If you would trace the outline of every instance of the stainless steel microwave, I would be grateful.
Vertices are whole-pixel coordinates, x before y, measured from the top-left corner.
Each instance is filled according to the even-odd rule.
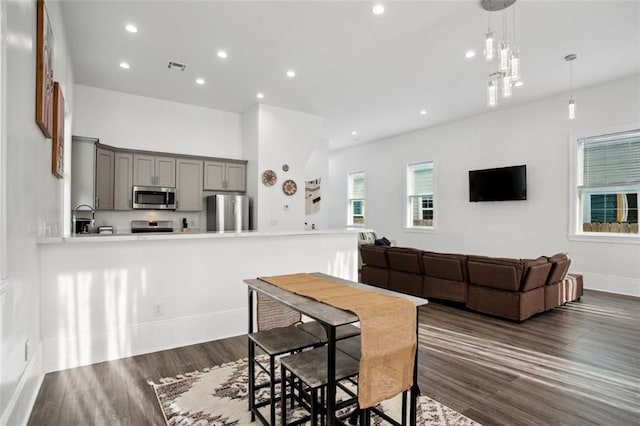
[[[133,203],[132,208],[135,209],[171,210],[176,210],[176,188],[170,187],[159,187],[137,186],[133,186]]]

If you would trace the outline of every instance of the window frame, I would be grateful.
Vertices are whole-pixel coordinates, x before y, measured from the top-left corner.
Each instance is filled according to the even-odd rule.
[[[578,188],[578,178],[577,173],[580,169],[578,153],[580,152],[578,148],[581,140],[601,136],[632,131],[640,129],[640,123],[627,123],[629,124],[600,129],[596,129],[585,131],[574,132],[569,135],[569,189],[570,199],[569,208],[568,239],[572,241],[595,242],[621,244],[633,244],[640,245],[640,233],[636,234],[596,232],[585,232],[582,230],[583,208],[582,198],[585,192],[583,188]],[[624,189],[624,192],[635,186],[640,200],[640,184],[630,184],[605,187],[600,188],[602,189],[588,188],[601,193]],[[593,193],[588,190],[587,193]]]
[[[437,229],[437,181],[435,169],[436,165],[435,160],[426,160],[424,161],[407,163],[405,167],[405,209],[404,230],[407,232],[430,233],[435,233]],[[432,185],[430,194],[410,194],[412,167],[431,164],[432,174]],[[412,202],[413,198],[421,199],[425,196],[430,196],[432,208],[428,208],[432,213],[433,218],[431,226],[421,225],[413,225],[413,221],[412,212],[413,214]],[[421,207],[423,200],[419,200],[420,204],[419,210],[423,215],[425,209]]]
[[[366,200],[367,186],[366,171],[362,171],[347,173],[347,226],[352,227],[366,227]],[[352,198],[352,185],[354,177],[359,175],[362,175],[364,180],[364,198]],[[353,204],[356,200],[361,202],[361,215],[354,215]],[[363,217],[363,223],[354,223],[353,218],[355,217]]]

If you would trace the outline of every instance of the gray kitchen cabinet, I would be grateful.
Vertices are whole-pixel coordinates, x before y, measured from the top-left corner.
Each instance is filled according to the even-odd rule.
[[[171,157],[147,155],[141,154],[133,154],[133,184],[139,186],[176,187],[175,170],[175,158]]]
[[[218,161],[204,161],[204,190],[214,190],[227,191],[246,192],[246,164],[241,163]]]
[[[176,158],[176,188],[177,198],[176,211],[202,211],[203,187],[203,161],[201,160],[182,158]]]
[[[103,148],[96,148],[95,189],[95,202],[94,206],[96,210],[113,210],[114,206],[114,152]]]
[[[133,165],[133,155],[129,153],[115,152],[114,159],[114,210],[131,210],[132,208]]]
[[[226,168],[226,172],[227,186],[226,190],[231,191],[246,192],[246,164],[234,163],[227,163]]]

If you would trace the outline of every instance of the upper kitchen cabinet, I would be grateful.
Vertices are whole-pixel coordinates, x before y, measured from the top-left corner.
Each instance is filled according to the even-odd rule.
[[[115,152],[114,157],[114,210],[131,210],[132,208],[133,165],[133,155],[129,153],[119,152]]]
[[[176,158],[176,190],[177,196],[176,211],[202,211],[203,187],[203,160],[184,158]]]
[[[246,163],[242,162],[206,161],[204,161],[204,190],[229,191],[242,192],[246,192]]]
[[[133,154],[133,185],[142,186],[176,187],[176,179],[175,158],[171,157],[157,156],[139,154]]]
[[[95,200],[95,176],[96,144],[99,139],[72,136],[72,140],[71,179],[71,209],[83,204],[94,206]]]
[[[95,174],[95,202],[94,206],[96,210],[113,210],[114,206],[114,152],[103,148],[97,147],[96,149]]]

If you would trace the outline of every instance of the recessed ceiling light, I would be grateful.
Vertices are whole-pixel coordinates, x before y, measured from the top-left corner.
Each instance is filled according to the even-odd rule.
[[[130,65],[126,62],[122,62],[118,65],[122,68],[125,69],[129,69],[130,67]]]
[[[228,56],[227,52],[223,50],[219,50],[217,53],[217,56],[220,58],[224,59],[228,57]]]
[[[359,133],[358,132],[354,130],[354,131],[351,132],[352,135],[355,136]]]
[[[296,76],[296,72],[293,70],[289,70],[286,72],[286,76],[292,78]]]
[[[198,78],[194,81],[199,85],[203,85],[205,84],[205,80],[202,78]]]
[[[467,50],[465,54],[465,58],[469,59],[475,57],[476,53],[474,50]]]
[[[516,87],[520,87],[524,85],[523,84],[522,80],[520,80],[514,83],[515,88]]]
[[[427,111],[423,109],[420,111],[420,115],[427,115]]]
[[[385,9],[383,5],[381,4],[376,4],[372,9],[372,13],[376,15],[380,15],[384,13]]]
[[[262,99],[264,98],[264,94],[260,92],[256,94],[256,96],[258,99]]]
[[[125,30],[131,33],[137,33],[138,31],[137,27],[135,25],[131,24],[127,24],[126,26],[125,24]]]

